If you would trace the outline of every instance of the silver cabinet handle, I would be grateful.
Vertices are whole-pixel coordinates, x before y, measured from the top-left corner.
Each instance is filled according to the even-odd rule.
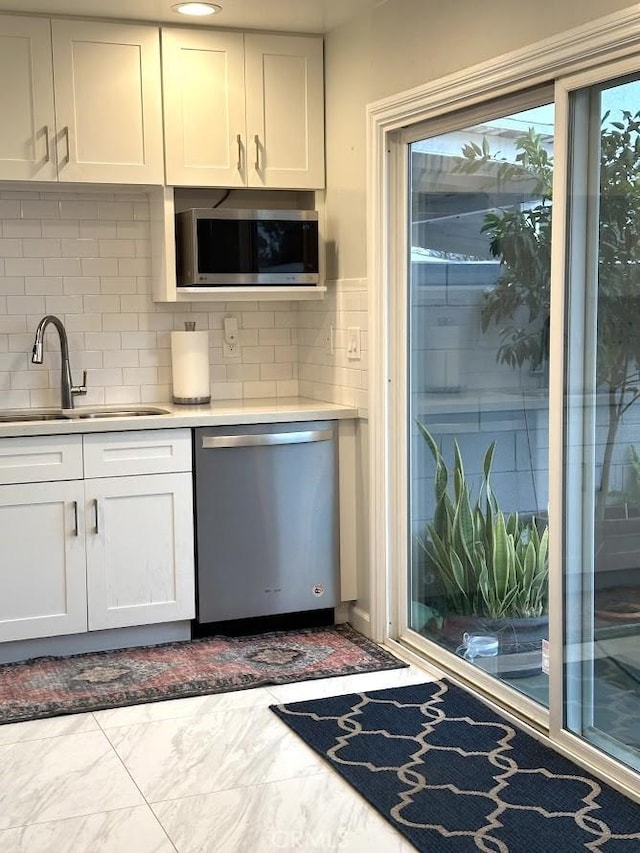
[[[49,129],[47,125],[44,126],[45,146],[45,155],[44,162],[49,163],[51,158],[50,155],[50,144]]]
[[[256,171],[259,171],[260,167],[259,156],[260,152],[259,141],[259,135],[255,133],[254,139],[256,151],[255,168]]]
[[[65,140],[66,146],[66,155],[63,162],[67,164],[70,163],[70,146],[69,131],[69,127],[65,126],[62,131],[62,134]]]
[[[306,443],[331,440],[334,436],[334,429],[325,429],[294,432],[289,432],[262,434],[227,435],[215,436],[206,436],[202,438],[202,449],[227,448],[234,447],[280,445]]]
[[[237,170],[241,172],[242,164],[242,141],[241,134],[237,134],[237,147],[238,151]]]
[[[74,531],[73,535],[77,537],[79,536],[78,515],[78,502],[73,500],[74,522]]]
[[[97,499],[93,499],[94,516],[95,524],[94,530],[95,534],[99,534],[99,508]]]

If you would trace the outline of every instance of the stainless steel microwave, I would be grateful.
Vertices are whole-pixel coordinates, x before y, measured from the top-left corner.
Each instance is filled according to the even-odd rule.
[[[316,211],[302,210],[246,210],[245,209],[190,209],[176,215],[176,254],[178,287],[277,286],[319,285],[319,248],[318,215]]]

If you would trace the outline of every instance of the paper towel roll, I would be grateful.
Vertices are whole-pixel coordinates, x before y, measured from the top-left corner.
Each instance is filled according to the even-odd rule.
[[[173,402],[179,404],[193,404],[208,403],[210,399],[209,358],[209,336],[208,331],[173,331],[171,335],[172,369],[173,387]]]

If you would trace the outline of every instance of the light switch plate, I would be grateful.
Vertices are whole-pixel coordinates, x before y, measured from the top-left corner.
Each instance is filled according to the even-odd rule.
[[[361,331],[360,327],[347,327],[347,358],[350,360],[361,360]]]

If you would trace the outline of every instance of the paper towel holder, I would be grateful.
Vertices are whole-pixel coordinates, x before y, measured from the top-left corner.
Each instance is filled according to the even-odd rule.
[[[172,332],[171,337],[172,359],[174,378],[174,392],[172,397],[174,404],[183,405],[198,405],[210,403],[209,382],[208,347],[208,332],[195,332],[195,322],[186,320],[184,332]],[[181,377],[179,389],[177,386],[175,375],[178,362],[182,362],[182,367],[190,371],[197,370],[200,374],[194,385],[185,376]],[[189,346],[184,347],[185,342],[191,339],[194,343],[200,337],[199,346],[193,348]],[[202,393],[191,395],[184,392],[198,387]]]

